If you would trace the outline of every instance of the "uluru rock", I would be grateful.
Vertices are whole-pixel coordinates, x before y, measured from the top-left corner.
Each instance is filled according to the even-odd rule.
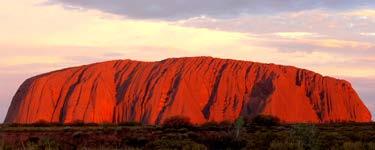
[[[169,116],[181,115],[189,117],[193,123],[202,123],[208,121],[214,121],[233,120],[239,116],[255,116],[259,114],[274,115],[286,123],[303,122],[321,123],[343,121],[366,122],[371,120],[370,112],[363,103],[349,82],[320,75],[314,72],[294,67],[234,60],[205,57],[193,57],[189,58],[176,58],[153,62],[146,62],[127,60],[117,60],[70,68],[43,74],[26,80],[18,90],[13,99],[5,120],[6,123],[31,123],[41,121],[68,123],[78,121],[99,123],[108,122],[116,123],[130,121],[136,121],[148,124],[158,124]]]

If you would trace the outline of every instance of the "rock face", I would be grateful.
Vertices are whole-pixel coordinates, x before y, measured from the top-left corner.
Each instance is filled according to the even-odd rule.
[[[204,57],[193,57],[189,58],[177,58],[154,62],[144,62],[128,60],[119,60],[100,63],[65,69],[33,77],[24,82],[15,95],[8,112],[5,122],[10,123],[32,123],[42,120],[50,122],[56,122],[67,123],[76,121],[93,122],[97,123],[108,122],[116,123],[130,121],[136,121],[148,124],[158,124],[170,116],[181,115],[189,117],[193,123],[202,123],[208,121],[217,121],[228,120],[232,121],[239,116],[254,116],[260,114],[266,114],[275,116],[288,123],[297,122],[307,122],[320,123],[342,121],[366,122],[371,120],[370,113],[350,84],[346,81],[325,77],[310,71],[288,66]]]

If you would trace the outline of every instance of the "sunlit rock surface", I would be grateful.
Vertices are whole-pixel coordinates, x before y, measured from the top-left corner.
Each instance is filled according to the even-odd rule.
[[[41,121],[68,123],[78,121],[92,123],[137,121],[148,124],[158,124],[170,116],[181,115],[188,116],[194,124],[209,121],[235,120],[238,116],[254,116],[260,114],[266,114],[275,116],[288,123],[299,122],[309,122],[318,123],[342,121],[367,122],[371,120],[370,113],[350,84],[346,81],[323,76],[310,71],[288,66],[204,57],[192,57],[188,58],[175,58],[154,62],[146,62],[127,60],[116,60],[60,70],[33,77],[24,82],[15,95],[8,112],[5,122],[10,123],[31,123]]]

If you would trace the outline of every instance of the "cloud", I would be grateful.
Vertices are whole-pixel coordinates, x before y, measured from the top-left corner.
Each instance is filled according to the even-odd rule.
[[[132,0],[109,0],[105,1],[97,0],[50,0],[49,3],[61,3],[72,8],[72,7],[96,9],[106,12],[117,14],[132,18],[143,19],[158,19],[177,20],[200,16],[208,16],[216,18],[225,18],[250,14],[263,14],[298,11],[316,9],[322,9],[343,10],[364,7],[372,7],[375,5],[372,0],[308,0],[228,0],[151,0]]]
[[[361,35],[368,36],[375,36],[375,32],[373,33],[360,33]]]
[[[314,33],[322,37],[339,37],[346,40],[366,40],[371,41],[362,36],[361,33],[374,33],[375,20],[375,16],[367,16],[365,20],[363,15],[354,15],[365,10],[359,9],[355,9],[344,12],[340,12],[328,10],[308,10],[297,12],[290,12],[268,15],[249,15],[233,18],[228,18],[224,19],[220,18],[204,17],[196,17],[177,21],[176,24],[184,26],[203,28],[207,28],[219,30],[258,34],[265,34],[285,32],[296,33]]]
[[[346,13],[348,15],[354,16],[358,16],[362,18],[360,19],[367,19],[369,17],[375,17],[375,10],[373,9],[362,9],[360,10],[354,11]]]
[[[310,37],[319,37],[319,35],[315,33],[307,32],[275,32],[277,33],[272,33],[275,35],[283,38],[294,39],[302,39]]]
[[[0,66],[11,66],[16,65],[33,64],[41,63],[48,64],[53,64],[66,62],[67,61],[59,57],[55,56],[18,56],[13,56],[15,57],[11,57],[0,60]]]
[[[343,57],[356,56],[360,57],[375,56],[375,47],[374,40],[372,35],[375,31],[375,17],[369,15],[371,11],[367,9],[358,9],[354,10],[349,10],[344,12],[340,12],[328,10],[309,10],[297,12],[289,12],[271,15],[254,15],[242,16],[238,18],[225,19],[205,17],[198,17],[181,20],[175,22],[176,25],[199,28],[204,28],[221,31],[247,33],[249,36],[256,37],[258,46],[272,47],[282,52],[322,52],[336,54],[345,54]],[[359,14],[367,15],[366,20]],[[249,43],[254,44],[254,42]]]

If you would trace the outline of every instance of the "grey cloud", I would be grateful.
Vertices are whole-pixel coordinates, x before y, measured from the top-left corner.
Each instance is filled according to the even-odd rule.
[[[360,19],[360,16],[355,16],[349,15],[345,12],[336,12],[324,10],[313,10],[294,13],[284,13],[273,15],[253,15],[230,19],[219,19],[204,17],[199,17],[178,21],[174,24],[183,26],[213,29],[223,31],[246,33],[258,39],[258,41],[254,43],[253,38],[243,43],[252,43],[252,45],[267,47],[271,47],[281,52],[289,53],[290,52],[305,52],[309,53],[318,51],[328,53],[359,57],[375,56],[375,46],[373,43],[375,36],[365,36],[361,35],[362,32],[373,33],[375,24],[375,17],[367,17],[367,19]],[[284,38],[276,35],[281,32],[307,32],[313,34],[299,39],[294,39]],[[357,43],[352,45],[348,44],[337,47],[329,47],[319,44],[318,40],[337,40],[340,42],[352,42]],[[305,40],[316,40],[315,44]],[[353,23],[353,28],[348,25]]]
[[[108,0],[104,1],[100,0],[50,0],[50,3],[61,3],[67,5],[71,8],[77,7],[84,8],[92,8],[107,12],[126,16],[131,18],[144,19],[162,19],[173,20],[184,19],[203,15],[208,16],[221,18],[230,17],[246,14],[262,14],[304,10],[315,9],[331,9],[335,10],[350,9],[360,7],[372,7],[375,5],[372,0],[309,0],[229,0],[155,0]]]
[[[321,52],[337,54],[344,56],[350,56],[360,58],[365,58],[369,56],[374,56],[375,58],[375,46],[369,47],[370,48],[365,48],[360,46],[356,46],[334,47],[329,47],[312,43],[306,42],[301,42],[294,40],[285,40],[281,41],[268,41],[258,44],[261,46],[265,46],[272,47],[276,49],[280,52],[288,53],[292,52],[304,52],[308,53],[317,52]],[[357,59],[356,61],[369,64],[374,64],[373,60],[363,59]]]
[[[372,42],[374,37],[361,35],[361,33],[371,33],[375,32],[374,28],[375,22],[375,17],[368,17],[365,19],[360,19],[360,16],[352,16],[345,13],[323,10],[312,10],[295,13],[284,13],[272,15],[252,15],[229,19],[216,19],[205,17],[206,18],[198,17],[180,21],[175,24],[184,26],[202,28],[216,29],[218,30],[257,34],[271,34],[277,32],[306,32],[317,33],[317,36],[334,37],[339,37],[344,38],[347,40],[358,40]]]

